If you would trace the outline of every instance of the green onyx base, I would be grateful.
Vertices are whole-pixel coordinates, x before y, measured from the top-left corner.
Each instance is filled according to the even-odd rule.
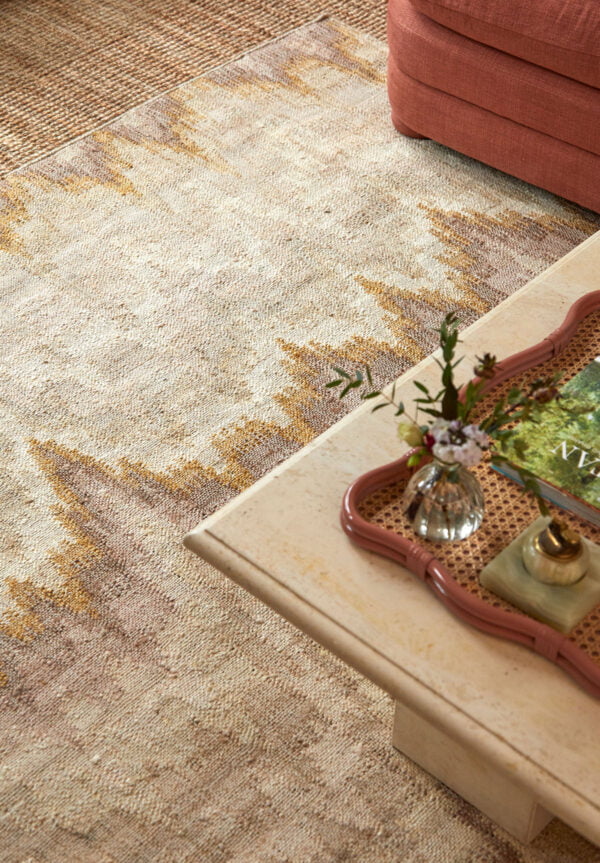
[[[499,554],[485,566],[480,575],[480,584],[528,614],[564,633],[569,633],[600,601],[600,546],[584,539],[590,551],[590,564],[586,575],[576,583],[569,585],[544,584],[531,576],[525,568],[521,557],[522,545],[533,534],[539,533],[548,523],[548,519],[540,517]]]

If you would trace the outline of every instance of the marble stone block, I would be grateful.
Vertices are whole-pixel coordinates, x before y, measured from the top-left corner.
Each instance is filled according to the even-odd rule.
[[[600,601],[600,547],[584,538],[590,553],[590,564],[587,573],[576,583],[568,585],[544,584],[528,573],[522,559],[522,545],[532,534],[539,533],[547,523],[547,519],[540,517],[534,522],[484,567],[480,575],[480,581],[483,586],[528,614],[550,625],[563,633],[569,633]]]

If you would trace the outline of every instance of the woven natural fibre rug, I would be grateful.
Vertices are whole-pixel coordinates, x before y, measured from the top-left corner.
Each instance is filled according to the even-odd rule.
[[[169,0],[1,0],[0,13],[0,176],[119,116],[124,111],[297,26],[326,13],[342,18],[345,22],[382,39],[385,35],[386,0]]]
[[[172,861],[486,863],[591,863],[599,852],[556,820],[526,849],[390,747],[392,705],[385,695],[182,549],[182,533],[339,418],[343,407],[325,387],[333,363],[370,362],[379,381],[388,380],[431,351],[440,318],[453,308],[467,325],[599,228],[597,217],[433,144],[400,138],[388,122],[383,43],[331,20],[303,27],[247,56],[169,92],[46,158],[9,175],[1,187],[1,252],[2,545],[0,846],[4,863]]]

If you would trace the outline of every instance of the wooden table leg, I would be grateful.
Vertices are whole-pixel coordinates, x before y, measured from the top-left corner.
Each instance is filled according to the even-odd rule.
[[[481,757],[450,738],[446,734],[406,706],[396,702],[393,736],[393,745],[412,760],[441,781],[522,842],[530,842],[549,822],[553,816],[546,810],[521,786],[511,781],[509,777],[484,761]]]

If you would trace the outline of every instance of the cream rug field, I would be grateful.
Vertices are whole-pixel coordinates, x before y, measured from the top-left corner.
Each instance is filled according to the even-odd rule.
[[[599,218],[429,142],[406,140],[394,132],[387,115],[384,44],[330,20],[299,30],[127,113],[113,123],[10,175],[0,187],[2,545],[0,843],[2,863],[163,861],[489,863],[587,863],[599,859],[597,850],[556,820],[526,849],[392,749],[390,699],[181,548],[182,533],[342,416],[340,402],[323,388],[333,363],[369,361],[384,382],[430,352],[441,316],[455,308],[466,326],[600,227]]]

